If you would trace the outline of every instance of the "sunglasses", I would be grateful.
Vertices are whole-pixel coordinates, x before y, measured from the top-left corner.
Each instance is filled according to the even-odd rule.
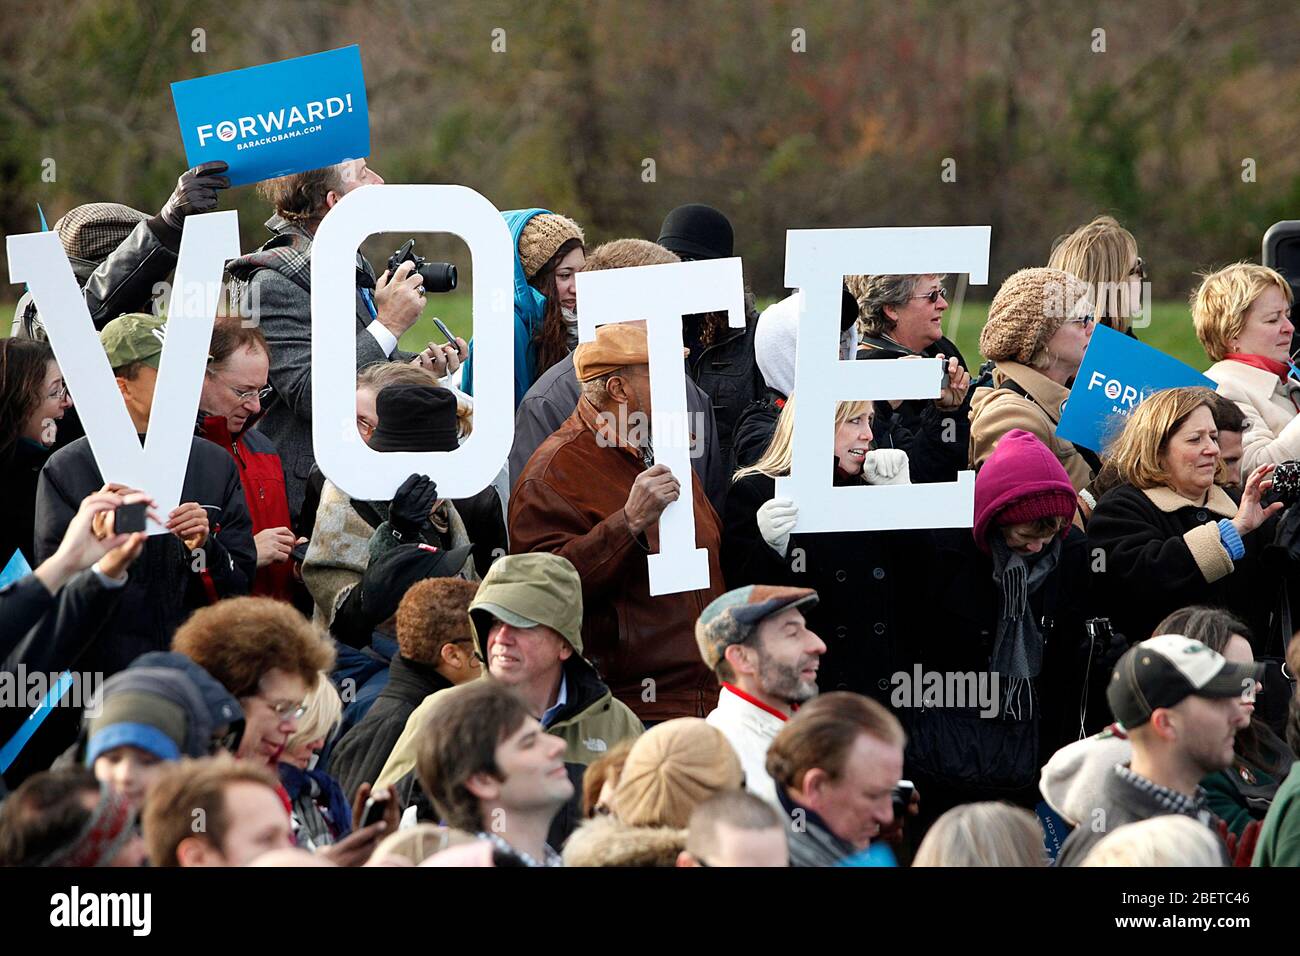
[[[937,304],[937,301],[941,298],[947,299],[947,290],[943,286],[924,294],[911,296],[912,299],[927,299],[930,304]]]

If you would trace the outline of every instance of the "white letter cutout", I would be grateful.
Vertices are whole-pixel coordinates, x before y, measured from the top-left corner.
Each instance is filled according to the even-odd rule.
[[[835,410],[839,401],[936,398],[940,394],[941,364],[937,359],[862,362],[838,360],[839,326],[832,318],[840,314],[843,276],[854,274],[910,274],[969,273],[971,285],[987,284],[991,226],[788,230],[785,285],[803,290],[796,358],[796,397],[791,475],[776,479],[776,495],[798,502],[796,533],[962,527],[973,525],[974,472],[961,471],[956,482],[889,486],[833,487],[829,466],[833,453]]]
[[[317,462],[324,474],[351,498],[387,501],[410,473],[427,474],[436,481],[441,498],[468,498],[491,483],[507,459],[513,438],[513,274],[514,250],[509,231],[499,211],[477,191],[458,185],[370,185],[350,191],[321,222],[312,247],[312,407],[313,441]],[[473,313],[476,344],[474,430],[463,446],[450,452],[376,452],[366,445],[355,426],[356,367],[355,262],[357,246],[369,235],[389,231],[402,233],[446,231],[461,237],[470,249],[473,265]]]
[[[646,320],[650,356],[651,422],[656,464],[666,464],[681,485],[680,497],[666,507],[658,520],[660,551],[648,557],[649,589],[652,596],[707,588],[710,584],[708,551],[697,547],[693,508],[693,471],[690,461],[690,431],[686,401],[682,324],[684,315],[727,310],[729,327],[745,326],[743,279],[740,258],[730,258],[576,273],[579,341],[593,340],[597,324]]]
[[[44,320],[51,346],[77,407],[96,462],[104,479],[142,490],[155,499],[159,516],[166,517],[180,502],[226,260],[240,255],[237,212],[226,211],[191,216],[186,219],[168,308],[165,339],[145,443],[142,449],[109,366],[108,360],[57,234],[48,232],[9,236],[7,242],[11,282],[27,282]],[[148,521],[149,534],[166,533],[164,526]]]

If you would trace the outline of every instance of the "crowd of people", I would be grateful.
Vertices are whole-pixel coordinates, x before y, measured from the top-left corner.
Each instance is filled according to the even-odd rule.
[[[355,500],[316,467],[311,392],[311,248],[316,229],[345,194],[383,177],[358,160],[261,183],[271,239],[226,266],[230,303],[214,327],[179,506],[164,514],[147,491],[106,481],[32,301],[21,303],[13,336],[0,342],[0,555],[14,579],[0,591],[0,864],[32,866],[1033,866],[1294,865],[1300,862],[1300,779],[1288,775],[1300,746],[1291,609],[1300,559],[1300,372],[1292,364],[1291,285],[1275,270],[1243,262],[1203,275],[1191,297],[1192,320],[1217,388],[1171,388],[1144,398],[1098,450],[1060,439],[1055,429],[1097,323],[1133,336],[1147,270],[1132,234],[1104,215],[1056,241],[1045,264],[1012,273],[993,296],[975,365],[942,333],[948,294],[943,275],[846,275],[839,314],[801,318],[837,324],[841,360],[941,359],[937,398],[838,402],[829,480],[837,487],[946,482],[975,469],[973,526],[936,530],[800,532],[798,503],[775,491],[792,468],[799,291],[761,310],[746,292],[743,328],[717,312],[683,317],[692,471],[690,490],[655,455],[645,323],[607,324],[579,345],[577,273],[738,255],[727,216],[702,203],[670,210],[656,240],[629,236],[588,249],[582,225],[541,207],[504,213],[514,244],[515,446],[496,480],[471,498],[444,498],[429,475],[411,474],[386,501]],[[75,208],[56,223],[132,424],[145,440],[167,324],[151,297],[175,267],[185,217],[215,209],[228,182],[220,162],[188,170],[156,217],[108,202]],[[376,451],[455,451],[474,430],[474,342],[458,338],[411,353],[398,346],[427,308],[423,277],[409,261],[380,275],[358,251],[355,267],[356,421],[361,438]],[[665,508],[677,501],[693,509],[696,546],[708,552],[708,587],[655,596],[647,573]],[[143,509],[156,534],[117,523]]]

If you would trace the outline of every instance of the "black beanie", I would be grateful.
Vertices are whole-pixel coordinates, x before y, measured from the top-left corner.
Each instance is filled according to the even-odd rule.
[[[732,227],[726,216],[715,208],[703,204],[693,203],[677,207],[668,214],[661,227],[658,243],[684,259],[706,260],[726,258],[733,256],[734,236]]]
[[[452,451],[458,447],[457,403],[454,395],[447,389],[431,384],[400,383],[387,386],[380,391],[376,400],[376,410],[379,422],[371,437],[370,446],[377,451]]]

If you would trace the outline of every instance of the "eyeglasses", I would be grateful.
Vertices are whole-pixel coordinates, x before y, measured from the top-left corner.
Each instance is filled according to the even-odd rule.
[[[1064,324],[1079,324],[1086,328],[1096,322],[1095,316],[1090,314],[1086,316],[1067,320]]]
[[[60,384],[48,393],[46,397],[52,401],[61,401],[65,399],[69,396],[69,391],[66,384]]]
[[[947,289],[941,286],[937,289],[932,290],[928,293],[910,296],[913,299],[927,299],[932,304],[937,304],[937,301],[941,298],[947,299]]]
[[[207,373],[220,383],[231,390],[238,398],[241,403],[246,403],[256,397],[259,402],[269,397],[274,389],[269,384],[258,389],[248,390],[242,390],[226,382],[208,368]]]
[[[1142,281],[1146,281],[1148,277],[1144,262],[1141,257],[1137,257],[1136,264],[1128,275],[1137,277]]]
[[[260,693],[250,695],[263,702],[281,719],[300,719],[305,713],[307,708],[305,703],[289,701],[272,701]]]

